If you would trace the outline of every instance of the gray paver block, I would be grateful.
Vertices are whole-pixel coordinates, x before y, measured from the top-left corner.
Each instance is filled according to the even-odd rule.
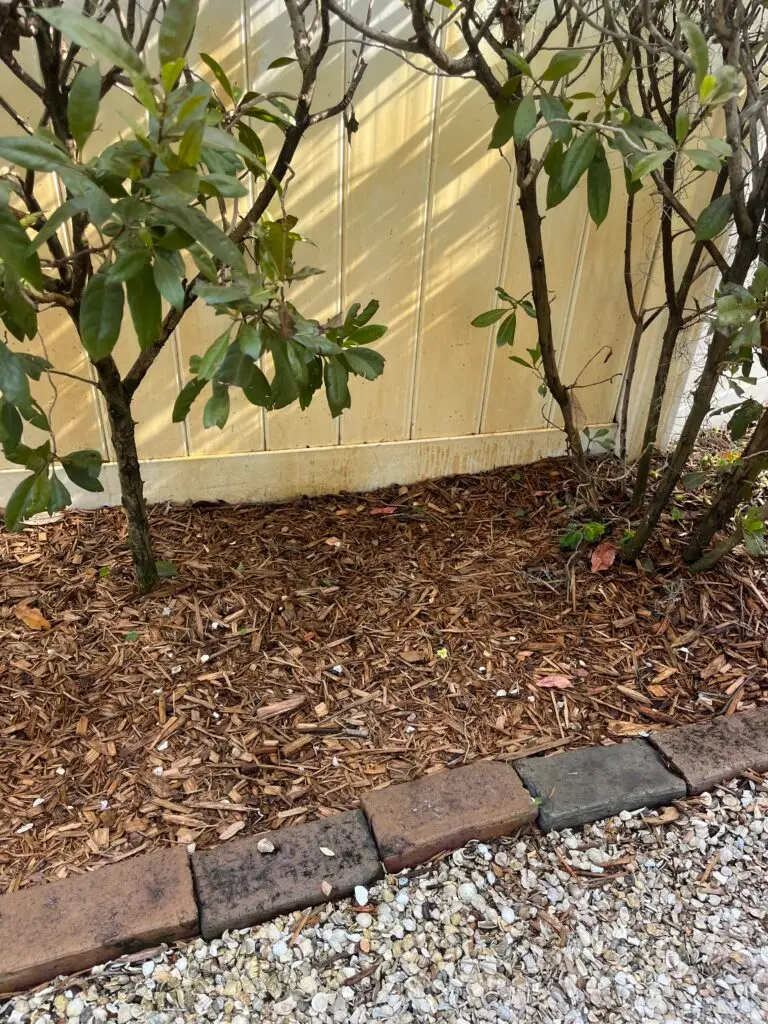
[[[709,721],[661,731],[652,734],[651,741],[674,769],[682,775],[688,786],[689,793],[696,794],[706,791],[716,784],[727,781],[740,775],[746,770],[768,771],[768,708],[764,707],[730,716],[722,716]]]
[[[588,747],[554,755],[524,759],[515,763],[515,768],[532,795],[541,801],[538,822],[544,832],[578,826],[616,814],[621,811],[662,805],[686,796],[686,784],[667,768],[658,754],[644,739],[634,739],[616,745]]]
[[[302,909],[351,894],[357,885],[366,886],[384,875],[377,849],[362,811],[353,811],[226,844],[192,854],[192,863],[200,912],[201,934],[207,939],[216,937],[226,930],[250,926],[296,909]],[[274,846],[274,853],[261,853],[256,846],[261,838],[268,838]],[[324,855],[321,848],[333,851],[333,856]],[[330,892],[324,891],[323,882],[332,887]]]

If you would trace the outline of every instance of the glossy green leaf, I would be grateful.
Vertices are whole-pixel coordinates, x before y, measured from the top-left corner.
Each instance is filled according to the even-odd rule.
[[[29,244],[30,250],[37,250],[65,223],[77,214],[88,209],[89,201],[87,197],[78,197],[66,201],[51,214]]]
[[[200,52],[200,59],[206,64],[222,87],[229,98],[234,100],[234,91],[228,77],[221,66],[213,57],[206,53]]]
[[[156,285],[152,268],[148,263],[126,282],[126,289],[129,308],[141,350],[159,338],[162,325],[162,306],[160,293]]]
[[[667,150],[658,150],[647,154],[634,161],[632,165],[631,176],[632,180],[638,181],[649,174],[660,169],[666,162],[673,153]]]
[[[247,273],[242,253],[225,233],[199,210],[188,206],[181,208],[162,200],[157,203],[162,206],[165,215],[170,222],[190,235],[210,252],[213,256],[242,274]]]
[[[158,51],[161,65],[165,65],[184,57],[190,44],[196,24],[198,12],[198,0],[168,0],[160,27],[158,39]]]
[[[371,349],[360,347],[361,348],[345,349],[341,358],[345,366],[354,374],[372,381],[382,374],[385,364],[385,360],[381,353]]]
[[[675,139],[678,144],[682,144],[686,138],[690,129],[690,116],[688,110],[684,108],[680,108],[677,112],[675,118]]]
[[[59,460],[66,474],[73,483],[85,490],[96,493],[102,492],[104,488],[99,479],[102,463],[101,454],[95,450],[79,450],[60,457]]]
[[[697,85],[700,86],[707,73],[709,65],[709,55],[707,41],[701,29],[688,16],[680,15],[679,23],[688,44],[689,52],[694,68]]]
[[[118,339],[122,322],[124,299],[122,284],[110,282],[105,273],[97,273],[89,281],[84,291],[81,304],[79,325],[82,343],[92,360],[97,361],[106,357],[111,353]]]
[[[8,264],[5,268],[4,292],[6,311],[3,315],[3,321],[11,332],[18,340],[22,341],[26,338],[32,339],[37,334],[37,314],[34,306],[21,287],[19,279],[12,267]]]
[[[67,106],[68,128],[78,147],[82,151],[95,126],[98,113],[101,93],[101,74],[98,64],[82,67],[70,87]]]
[[[183,421],[188,414],[193,403],[207,384],[207,380],[196,377],[186,383],[177,397],[174,404],[172,414],[172,422],[177,423]]]
[[[159,560],[154,563],[159,579],[169,579],[178,577],[179,571],[172,561],[165,560]]]
[[[207,381],[213,379],[222,363],[229,347],[229,329],[214,340],[201,359],[197,372],[197,376]]]
[[[268,65],[267,70],[270,70],[288,66],[297,62],[295,57],[289,57],[280,57],[275,59]]]
[[[23,430],[23,421],[17,409],[11,402],[0,396],[0,443],[7,452],[11,451],[17,447],[21,441]]]
[[[737,441],[743,438],[750,426],[763,416],[764,408],[761,403],[753,399],[749,399],[738,407],[729,420],[727,426],[732,440]]]
[[[258,366],[254,366],[252,375],[251,382],[247,387],[243,388],[243,393],[248,401],[253,405],[265,408],[269,408],[272,403],[272,396],[269,383],[265,375]]]
[[[0,341],[0,392],[7,401],[16,405],[26,405],[30,399],[29,381],[21,363],[14,353],[4,344]]]
[[[155,250],[154,259],[152,268],[155,284],[162,297],[173,306],[179,309],[183,308],[185,297],[184,287],[173,259],[160,250]]]
[[[703,170],[718,172],[721,169],[722,159],[708,150],[699,148],[685,151],[694,166]]]
[[[248,189],[236,178],[221,174],[210,174],[201,176],[200,181],[200,190],[206,194],[220,196],[226,198],[241,198],[248,195]]]
[[[57,7],[55,8],[38,8],[35,13],[77,44],[94,52],[101,58],[112,64],[122,68],[134,75],[149,80],[149,75],[147,69],[138,53],[124,40],[120,34],[103,23],[93,18],[87,17],[69,8]]]
[[[334,418],[340,415],[346,409],[351,407],[351,397],[348,385],[348,370],[339,357],[331,357],[326,360],[323,373],[327,400],[331,413]]]
[[[20,278],[27,281],[34,287],[44,291],[45,285],[41,270],[39,258],[25,230],[7,206],[0,206],[0,259],[12,268]]]
[[[570,49],[556,52],[551,59],[548,66],[542,74],[541,78],[546,81],[556,81],[566,76],[576,69],[583,59],[584,54],[580,51]]]
[[[566,195],[570,193],[589,166],[597,153],[599,141],[596,130],[592,129],[579,134],[567,150],[564,155],[559,177],[560,185]]]
[[[0,161],[9,163],[32,170],[40,171],[55,172],[64,167],[72,167],[71,157],[54,145],[34,136],[0,137]]]
[[[358,345],[368,345],[378,340],[385,335],[387,331],[387,327],[383,325],[368,324],[354,329],[348,334],[348,340],[351,344]]]
[[[71,504],[71,495],[68,489],[57,475],[52,468],[49,484],[49,498],[47,506],[47,510],[49,514],[53,514],[67,507]]]
[[[594,223],[598,226],[605,220],[609,210],[612,184],[611,173],[602,145],[600,145],[596,155],[588,169],[587,190],[589,214]]]
[[[732,205],[730,195],[717,197],[704,209],[696,220],[695,233],[696,240],[709,240],[714,238],[724,230],[730,221],[732,213]]]
[[[37,473],[24,478],[12,493],[7,502],[4,519],[6,528],[10,531],[15,531],[19,529],[23,521],[24,511],[37,478]]]
[[[513,127],[513,136],[517,144],[520,145],[528,138],[535,127],[537,118],[536,103],[535,98],[532,94],[528,94],[521,101],[517,108],[515,115]]]
[[[569,112],[561,100],[547,93],[543,93],[540,98],[539,103],[542,116],[547,122],[554,140],[558,142],[569,143],[572,136],[572,129],[570,123],[561,123],[570,121]]]
[[[208,400],[205,406],[203,416],[203,424],[205,428],[216,427],[223,429],[228,419],[230,411],[230,399],[228,386],[214,381],[212,396]]]
[[[516,331],[517,319],[516,312],[512,312],[501,324],[497,333],[496,342],[497,347],[513,346]]]
[[[244,323],[240,327],[237,337],[238,342],[242,352],[248,355],[254,360],[258,360],[262,355],[267,347],[267,337],[266,333],[267,329],[261,325]]]
[[[532,77],[533,73],[529,63],[520,55],[513,50],[509,49],[503,49],[502,54],[509,64],[511,64],[514,68],[527,77]]]
[[[504,108],[495,122],[489,144],[489,149],[498,149],[503,147],[513,138],[514,130],[515,118],[519,102],[515,101]]]
[[[507,315],[508,310],[504,308],[497,308],[480,314],[471,321],[471,326],[479,328],[484,328],[493,325]]]
[[[117,259],[105,272],[110,282],[124,282],[132,278],[147,266],[150,256],[150,251],[146,249],[132,250],[127,249],[118,253]]]

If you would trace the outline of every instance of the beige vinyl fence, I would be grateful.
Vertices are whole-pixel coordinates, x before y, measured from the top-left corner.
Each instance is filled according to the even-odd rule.
[[[354,381],[352,410],[333,421],[321,394],[304,414],[295,407],[265,414],[233,394],[233,412],[225,430],[203,430],[198,407],[184,425],[171,424],[170,409],[185,377],[189,355],[203,352],[215,331],[214,315],[198,303],[187,315],[137,395],[134,411],[149,500],[266,500],[344,489],[357,489],[525,462],[565,450],[551,402],[541,400],[533,374],[508,359],[508,350],[495,348],[492,331],[472,328],[469,320],[493,304],[496,284],[521,297],[530,287],[513,174],[498,153],[486,150],[494,109],[477,83],[419,74],[390,54],[369,49],[369,65],[354,107],[360,127],[349,142],[338,118],[311,129],[300,148],[286,206],[300,217],[299,228],[318,245],[304,250],[304,262],[326,269],[324,274],[301,283],[294,298],[305,314],[324,319],[354,301],[381,300],[379,319],[391,328],[379,345],[388,363],[378,382]],[[577,392],[590,425],[613,425],[631,331],[622,282],[624,185],[616,170],[610,215],[598,231],[588,219],[583,185],[543,223],[560,363],[565,382],[587,385]],[[292,52],[281,0],[206,0],[194,48],[212,53],[241,86],[295,89],[297,73],[292,67],[264,72],[273,58]],[[51,416],[60,450],[94,447],[110,454],[105,414],[94,387],[57,377],[57,394],[43,381],[38,397]],[[60,368],[86,377],[90,370],[66,316],[58,309],[42,316],[38,349]],[[633,260],[639,291],[659,292],[652,266],[656,223],[648,200],[642,199]],[[340,97],[355,54],[337,25],[332,57],[322,71],[317,105]],[[131,111],[131,99],[122,96],[100,123],[100,145],[117,136]],[[401,5],[376,4],[377,22],[393,32],[406,26]],[[104,495],[76,495],[80,503],[119,501],[114,467],[106,468]],[[638,367],[638,410],[647,394],[653,351],[648,345]],[[514,348],[520,354],[536,343],[535,322],[522,316]],[[130,365],[137,346],[128,325],[115,353],[121,369]],[[35,112],[18,83],[0,76],[0,89],[31,115]],[[0,504],[23,474],[0,463]],[[262,134],[269,155],[280,144],[276,128]],[[636,414],[630,425],[630,440],[637,442]],[[368,0],[353,0],[363,17]],[[6,118],[1,134],[14,133]]]

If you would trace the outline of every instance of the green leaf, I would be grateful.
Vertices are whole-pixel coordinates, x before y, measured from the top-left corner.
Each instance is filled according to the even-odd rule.
[[[118,339],[122,323],[124,300],[122,284],[111,282],[105,273],[98,273],[90,279],[83,293],[79,320],[81,340],[91,360],[95,362],[110,355]]]
[[[576,550],[584,538],[583,529],[577,524],[572,523],[564,534],[559,538],[559,545],[562,550]]]
[[[537,319],[537,313],[535,308],[532,302],[525,299],[523,299],[518,301],[518,306],[522,308],[530,318]]]
[[[572,130],[570,123],[559,123],[563,121],[570,122],[570,117],[567,109],[561,100],[547,93],[543,93],[540,98],[539,103],[542,116],[547,122],[554,141],[567,143],[571,140]]]
[[[178,58],[178,59],[162,65],[161,70],[161,79],[164,90],[167,96],[172,91],[179,78],[185,63],[184,58]]]
[[[696,220],[695,233],[696,240],[709,240],[714,238],[724,230],[731,219],[732,209],[731,196],[725,195],[714,199],[702,212]]]
[[[200,52],[201,59],[213,73],[215,77],[224,90],[227,95],[234,101],[234,91],[228,77],[218,62],[213,57],[206,53]]]
[[[94,450],[80,450],[61,456],[59,460],[66,474],[73,483],[85,490],[97,493],[105,490],[99,479],[102,463],[101,454]]]
[[[49,485],[49,498],[47,508],[48,514],[53,514],[67,507],[71,504],[71,495],[69,491],[56,474],[52,467]]]
[[[739,406],[729,420],[727,426],[732,440],[736,441],[743,438],[750,426],[762,417],[764,409],[761,403],[753,399],[749,399]]]
[[[150,256],[150,251],[146,249],[132,250],[127,249],[119,252],[115,263],[109,266],[104,272],[111,283],[124,282],[132,278],[147,266]]]
[[[744,546],[748,553],[754,557],[759,557],[765,552],[765,539],[762,532],[757,532],[744,530],[743,540]]]
[[[183,421],[188,414],[193,403],[207,384],[207,380],[196,377],[186,383],[175,400],[172,413],[172,422],[177,423]]]
[[[324,380],[327,400],[331,413],[334,418],[340,415],[346,409],[351,407],[351,397],[348,385],[348,370],[339,357],[331,357],[326,360],[324,368]]]
[[[198,121],[190,125],[185,131],[179,144],[178,157],[182,164],[187,167],[196,167],[201,159],[203,138],[204,134],[204,127],[203,123]]]
[[[703,471],[693,471],[682,476],[681,482],[684,489],[692,491],[697,489],[703,485],[707,479],[707,473]]]
[[[224,359],[229,346],[229,329],[217,338],[209,347],[201,360],[196,374],[205,381],[212,380]]]
[[[117,65],[136,76],[149,81],[149,75],[147,69],[138,53],[118,33],[101,22],[64,7],[36,9],[36,14],[77,44],[92,51],[112,65]]]
[[[230,411],[230,399],[228,386],[214,381],[212,396],[208,400],[205,406],[203,416],[203,424],[205,428],[216,427],[223,429],[228,419]]]
[[[147,262],[140,272],[129,279],[126,285],[128,303],[135,331],[141,349],[145,349],[160,336],[162,324],[162,306],[160,293],[156,287],[153,270]]]
[[[612,179],[610,169],[602,145],[599,145],[596,156],[588,168],[587,193],[589,214],[593,221],[598,227],[605,219],[608,213],[610,203]]]
[[[497,334],[496,343],[497,347],[509,346],[513,345],[516,331],[516,313],[512,312],[503,322],[500,327]]]
[[[592,521],[585,524],[582,529],[584,539],[593,544],[605,531],[605,527],[603,524],[593,521]]]
[[[32,339],[37,332],[37,315],[35,307],[22,289],[17,275],[11,266],[5,266],[5,302],[7,310],[3,317],[5,324],[18,340],[23,341],[25,337]]]
[[[199,210],[188,206],[181,208],[168,203],[166,199],[158,199],[157,203],[162,209],[165,216],[173,224],[190,235],[220,261],[243,274],[247,273],[242,253],[223,231],[211,221]]]
[[[758,302],[764,302],[768,290],[768,265],[760,260],[749,288],[750,293]]]
[[[519,146],[526,140],[534,129],[536,124],[537,115],[535,98],[532,94],[528,94],[521,101],[517,108],[515,115],[513,126],[513,132],[515,141]]]
[[[479,328],[484,328],[493,325],[507,315],[508,310],[504,308],[497,308],[480,314],[471,321],[471,326]]]
[[[678,144],[682,144],[686,138],[690,129],[690,116],[688,110],[681,107],[677,112],[675,118],[675,138]]]
[[[160,27],[158,39],[158,51],[161,65],[165,65],[184,57],[190,44],[195,28],[198,12],[198,0],[168,0]]]
[[[520,55],[511,49],[503,49],[502,54],[507,61],[522,74],[528,77],[533,77],[533,73],[529,63]]]
[[[515,355],[510,355],[509,359],[519,365],[527,369],[531,369],[532,365],[520,357]]]
[[[48,142],[34,136],[26,137],[0,137],[0,161],[11,163],[31,170],[51,172],[55,172],[64,167],[72,167],[71,158],[62,150]]]
[[[249,194],[247,189],[237,178],[222,174],[209,174],[201,177],[200,182],[200,190],[206,194],[220,196],[226,198],[241,198]]]
[[[89,202],[87,197],[82,196],[68,200],[54,211],[42,226],[29,245],[30,250],[37,250],[65,223],[78,213],[82,212],[88,208]]]
[[[14,405],[3,397],[0,397],[0,443],[8,453],[19,446],[23,431],[23,421],[18,411]]]
[[[267,70],[270,70],[288,66],[296,62],[296,57],[280,57],[275,59],[268,65]]]
[[[354,345],[366,345],[378,340],[386,334],[388,328],[383,325],[368,324],[368,325],[355,328],[349,334],[347,340]]]
[[[237,337],[240,349],[243,353],[248,355],[254,360],[258,360],[262,355],[267,347],[266,328],[262,325],[243,323],[240,328]]]
[[[672,154],[673,151],[665,150],[658,150],[647,154],[636,160],[632,165],[631,176],[632,180],[638,181],[649,174],[660,169]]]
[[[694,166],[700,169],[718,172],[720,169],[722,161],[720,157],[708,150],[699,148],[685,151]]]
[[[70,132],[80,151],[82,151],[95,126],[101,95],[101,73],[97,63],[83,68],[79,71],[70,88],[67,105],[67,115]]]
[[[251,378],[251,382],[247,387],[243,388],[243,393],[248,401],[252,404],[260,407],[269,408],[272,404],[272,396],[270,386],[266,377],[259,367],[254,365]]]
[[[340,359],[352,373],[369,380],[373,380],[380,376],[384,370],[385,360],[381,353],[371,349],[361,347],[352,349],[345,349]]]
[[[183,308],[185,297],[185,291],[173,259],[160,250],[155,250],[152,270],[156,287],[162,297],[173,306],[179,309]]]
[[[5,526],[10,531],[18,530],[22,522],[26,505],[37,479],[38,473],[24,478],[12,493],[8,500],[5,511]]]
[[[488,149],[500,149],[512,139],[514,134],[514,127],[516,114],[519,102],[515,101],[503,109],[494,125]]]
[[[687,40],[690,56],[694,67],[696,82],[699,87],[707,74],[709,64],[709,55],[707,41],[701,29],[687,16],[681,15],[679,19],[680,26]]]
[[[583,59],[584,54],[580,51],[570,49],[556,52],[551,59],[548,66],[541,76],[542,80],[549,81],[556,81],[566,76],[576,69]]]
[[[225,305],[240,301],[248,297],[251,292],[251,286],[247,284],[220,285],[206,282],[198,282],[194,288],[194,293],[209,305]]]
[[[155,563],[156,572],[159,578],[164,579],[176,578],[179,574],[177,567],[170,561],[166,560],[160,560]]]
[[[569,194],[573,189],[594,158],[598,148],[599,141],[595,130],[591,129],[578,135],[565,153],[559,177],[559,184],[565,195]]]
[[[11,266],[18,276],[27,281],[39,290],[45,290],[45,283],[42,274],[39,259],[31,244],[30,239],[25,230],[7,206],[0,206],[0,257],[7,265]]]
[[[7,401],[16,405],[26,405],[30,400],[29,381],[21,363],[14,353],[4,344],[0,341],[0,391]]]

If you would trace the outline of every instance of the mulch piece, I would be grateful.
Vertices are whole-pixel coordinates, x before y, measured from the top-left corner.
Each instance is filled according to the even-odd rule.
[[[557,539],[570,521],[589,520],[567,464],[553,460],[521,469],[506,469],[360,495],[331,496],[263,506],[154,505],[150,515],[159,558],[172,560],[181,573],[144,599],[137,598],[124,545],[125,525],[121,510],[75,511],[0,540],[0,892],[68,875],[166,844],[209,844],[354,807],[361,791],[481,758],[515,759],[529,754],[634,736],[742,708],[768,697],[768,567],[739,552],[714,573],[695,577],[680,567],[687,522],[667,519],[648,562],[591,573],[590,549],[561,553]],[[623,496],[606,463],[606,491]],[[614,540],[628,523],[615,522]]]

